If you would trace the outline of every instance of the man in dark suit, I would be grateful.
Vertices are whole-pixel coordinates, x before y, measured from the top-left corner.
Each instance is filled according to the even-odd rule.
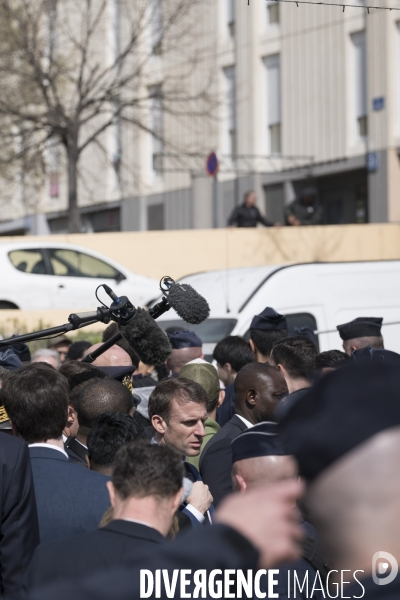
[[[6,595],[8,597],[17,598],[22,579],[34,551],[39,542],[39,533],[35,498],[28,449],[26,444],[5,433],[0,433],[0,486],[1,502],[0,507],[1,513],[0,536],[0,596]]]
[[[179,456],[173,451],[164,446],[150,445],[145,441],[127,444],[117,452],[112,482],[107,483],[113,508],[113,520],[101,529],[65,540],[58,540],[41,545],[36,551],[28,573],[26,584],[27,591],[42,585],[67,578],[73,579],[120,564],[127,560],[132,566],[140,559],[151,553],[163,544],[171,528],[173,517],[180,503],[184,469]]]
[[[205,431],[204,424],[207,418],[207,411],[208,395],[204,388],[196,382],[183,378],[172,378],[160,382],[153,391],[149,399],[149,415],[155,434],[152,443],[166,445],[179,453],[185,468],[183,504],[180,509],[191,519],[193,527],[201,525],[206,519],[211,520],[209,509],[213,512],[212,498],[207,485],[204,484],[197,469],[185,461],[185,457],[199,455]]]
[[[248,342],[239,336],[228,336],[220,341],[215,347],[213,353],[213,357],[217,364],[217,369],[219,377],[225,387],[225,399],[221,406],[217,409],[217,421],[221,428],[233,417],[235,411],[234,382],[237,374],[243,366],[254,361],[254,358]]]
[[[9,375],[3,385],[2,394],[4,405],[10,418],[15,435],[24,439],[29,445],[39,524],[40,542],[77,534],[96,529],[104,513],[109,508],[109,499],[106,486],[108,478],[102,474],[84,469],[70,462],[64,448],[62,433],[67,420],[68,410],[68,385],[65,377],[46,364],[35,363],[21,368]]]
[[[302,492],[301,482],[292,481],[279,483],[267,488],[262,487],[244,494],[232,495],[217,512],[218,523],[212,527],[206,527],[189,531],[180,538],[163,547],[159,547],[135,564],[128,564],[102,572],[98,572],[83,579],[71,579],[36,590],[29,596],[29,600],[92,600],[128,600],[143,597],[141,569],[151,570],[153,576],[156,569],[167,569],[170,582],[173,578],[173,570],[178,569],[178,577],[182,569],[189,569],[189,581],[196,569],[205,569],[209,571],[216,569],[241,569],[245,574],[249,568],[255,573],[258,568],[270,569],[283,562],[296,560],[299,555],[299,546],[300,528],[293,506]],[[160,598],[181,598],[179,577],[175,589],[167,595],[163,582],[161,585]],[[193,585],[184,590],[189,592]]]
[[[317,348],[313,342],[305,337],[301,335],[299,336],[284,338],[273,346],[270,356],[270,364],[278,368],[285,379],[289,393],[279,409],[278,419],[281,419],[284,414],[298,401],[307,394],[309,388],[312,386],[316,368],[318,353]]]
[[[246,365],[240,370],[235,380],[235,414],[225,426],[210,440],[201,456],[200,463],[200,471],[203,481],[209,486],[216,507],[226,495],[232,492],[232,482],[231,478],[232,462],[231,441],[238,435],[250,427],[260,422],[273,420],[274,409],[279,401],[287,392],[287,387],[284,379],[277,369],[266,364],[253,362]]]

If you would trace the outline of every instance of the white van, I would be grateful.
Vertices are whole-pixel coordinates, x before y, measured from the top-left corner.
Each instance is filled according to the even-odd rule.
[[[195,331],[203,341],[205,353],[209,355],[217,342],[229,335],[239,335],[248,337],[251,319],[268,305],[287,317],[289,330],[306,325],[318,332],[319,350],[342,349],[342,342],[335,327],[361,316],[384,317],[382,332],[386,348],[400,353],[400,261],[375,261],[368,262],[324,263],[297,264],[282,266],[267,266],[213,271],[195,274],[182,278],[180,282],[190,284],[207,299],[211,310],[209,319],[198,326],[186,325],[172,309],[159,318],[158,322],[163,329],[178,326]]]

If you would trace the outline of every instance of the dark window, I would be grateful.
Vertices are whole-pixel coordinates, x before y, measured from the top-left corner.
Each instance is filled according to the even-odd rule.
[[[156,205],[152,205],[148,206],[147,210],[148,222],[148,230],[164,230],[164,204],[158,204]]]
[[[87,254],[67,249],[48,249],[51,264],[54,274],[60,276],[87,277],[111,279],[117,279],[120,273],[112,266],[97,258]]]
[[[274,222],[283,222],[284,218],[284,188],[283,184],[273,184],[264,187],[265,197],[265,204],[266,214],[267,218]]]
[[[22,249],[11,251],[8,255],[11,263],[16,269],[24,273],[48,275],[48,273],[43,255],[40,249]]]
[[[199,336],[203,343],[216,343],[230,335],[237,322],[235,319],[216,319],[210,318],[198,325],[190,325],[179,319],[164,321],[157,321],[158,325],[164,330],[172,328],[183,328],[194,332]]]
[[[268,23],[271,24],[279,24],[280,20],[280,9],[279,4],[277,1],[273,4],[269,4],[267,7],[268,13]]]

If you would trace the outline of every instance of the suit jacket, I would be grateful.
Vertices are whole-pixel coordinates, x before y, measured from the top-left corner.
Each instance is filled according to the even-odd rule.
[[[97,571],[101,572],[126,561],[133,565],[140,559],[153,552],[166,543],[165,538],[154,528],[138,523],[121,520],[113,520],[103,528],[82,535],[60,540],[51,541],[40,545],[36,550],[26,578],[26,589],[30,591],[38,587],[64,579],[74,580]]]
[[[173,569],[189,569],[193,572],[197,569],[230,569],[257,570],[259,553],[246,538],[232,528],[222,525],[216,525],[212,527],[197,529],[191,529],[185,534],[168,544],[159,548],[133,565],[126,565],[91,575],[83,579],[69,580],[38,589],[29,595],[29,600],[104,600],[130,600],[141,597],[140,574],[140,569],[147,569],[152,570],[153,574],[156,569],[167,569],[171,581]],[[167,598],[164,585],[161,585],[161,599]],[[173,597],[180,598],[179,581]],[[188,585],[187,592],[192,588]]]
[[[225,397],[224,401],[221,406],[217,410],[217,421],[221,428],[230,420],[235,413],[235,398],[234,383],[228,385],[225,389]]]
[[[184,460],[185,477],[194,483],[198,481],[203,481],[200,474],[196,467]],[[205,519],[202,524],[192,512],[188,509],[186,504],[181,504],[179,510],[183,513],[189,518],[191,522],[193,527],[197,527],[203,524],[209,523],[208,514],[204,515]],[[208,512],[211,516],[214,512],[214,507],[212,504]]]
[[[214,435],[205,448],[200,459],[200,471],[203,481],[209,486],[213,499],[214,505],[217,506],[225,496],[232,492],[231,472],[232,468],[232,460],[231,443],[234,438],[247,429],[246,424],[235,414],[226,425],[221,428],[219,432]]]
[[[64,444],[64,448],[69,457],[71,461],[87,467],[86,457],[87,453],[87,449],[81,444],[78,441],[74,436],[69,436]]]
[[[39,523],[40,542],[76,535],[97,529],[104,513],[110,505],[106,482],[110,479],[99,473],[85,469],[72,463],[63,453],[51,448],[37,447],[30,447],[30,452]]]
[[[0,433],[0,496],[1,500],[0,549],[0,596],[3,594],[16,599],[25,571],[28,566],[35,548],[39,542],[38,522],[29,453],[26,443],[4,433]]]

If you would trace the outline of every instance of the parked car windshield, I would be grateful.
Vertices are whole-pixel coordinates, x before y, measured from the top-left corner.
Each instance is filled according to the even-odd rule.
[[[174,331],[175,329],[183,328],[194,332],[199,336],[203,343],[216,343],[230,335],[231,332],[235,326],[237,321],[234,319],[222,319],[210,318],[198,325],[187,324],[182,320],[177,319],[175,320],[156,321],[164,331]]]
[[[83,277],[103,278],[108,279],[116,279],[120,273],[114,267],[95,257],[81,252],[67,249],[47,249],[54,275],[62,276]]]
[[[40,249],[22,249],[9,252],[8,256],[13,266],[18,270],[25,273],[34,274],[43,274],[48,275],[43,255]]]

